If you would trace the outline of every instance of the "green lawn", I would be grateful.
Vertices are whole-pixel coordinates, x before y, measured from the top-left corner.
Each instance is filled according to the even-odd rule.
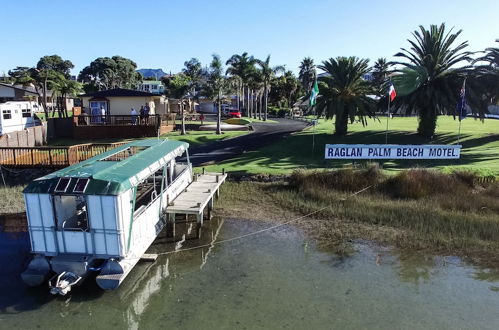
[[[37,112],[36,114],[40,120],[45,121],[46,121],[45,114],[44,112]],[[50,111],[49,114],[49,118],[58,118],[59,116],[58,112],[56,111],[52,117],[52,111]],[[70,118],[73,114],[72,110],[68,110],[68,115]]]
[[[243,135],[248,133],[248,131],[232,131],[224,132],[220,136],[211,131],[187,131],[187,135],[180,135],[179,130],[161,135],[161,138],[167,138],[172,140],[176,140],[188,142],[191,147],[197,146],[208,143]],[[98,139],[89,139],[79,140],[64,138],[51,141],[47,146],[70,146],[78,144],[93,143],[112,143],[126,141],[132,141],[135,139],[122,139],[118,138]]]
[[[173,140],[177,140],[187,142],[190,144],[190,147],[193,147],[208,143],[243,135],[248,133],[248,131],[230,131],[224,132],[220,135],[215,134],[215,132],[209,131],[188,131],[186,135],[180,135],[180,132],[176,131],[162,135],[161,137],[166,138]]]
[[[352,161],[338,161],[324,160],[324,144],[348,143],[375,144],[385,144],[385,137],[386,117],[378,120],[370,120],[365,128],[359,123],[349,124],[349,134],[345,137],[337,137],[332,134],[334,122],[321,119],[318,125],[314,128],[310,127],[289,137],[256,151],[246,153],[236,158],[206,167],[212,171],[220,171],[223,167],[228,171],[238,172],[275,174],[288,173],[297,168],[319,169],[324,168],[337,168],[352,164]],[[462,122],[461,135],[461,142],[463,146],[460,160],[409,160],[379,161],[383,168],[389,171],[395,171],[416,166],[436,168],[448,171],[455,169],[467,169],[479,172],[484,175],[492,175],[499,176],[499,120],[487,119],[483,122],[468,117]],[[424,139],[416,135],[417,121],[416,117],[390,119],[389,126],[388,143],[395,144],[452,144],[457,142],[457,135],[459,122],[451,117],[439,117],[436,135],[433,140]],[[315,136],[315,148],[311,147]]]

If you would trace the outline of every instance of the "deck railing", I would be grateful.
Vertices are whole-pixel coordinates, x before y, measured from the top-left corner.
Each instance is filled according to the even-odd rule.
[[[119,143],[99,144],[83,144],[71,146],[51,147],[41,146],[43,147],[0,147],[0,165],[4,166],[21,168],[38,167],[60,168],[75,164],[92,157],[127,143],[128,142],[117,142]]]
[[[132,116],[134,115],[79,115],[74,117],[74,122],[76,126],[150,126],[159,127],[161,123],[161,116],[159,115],[140,116],[140,115]]]

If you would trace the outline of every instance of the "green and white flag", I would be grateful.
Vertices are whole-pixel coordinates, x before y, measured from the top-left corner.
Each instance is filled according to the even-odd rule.
[[[316,104],[316,100],[319,93],[319,89],[318,86],[317,81],[316,79],[312,90],[311,93],[309,101],[309,105],[311,106],[315,106]]]

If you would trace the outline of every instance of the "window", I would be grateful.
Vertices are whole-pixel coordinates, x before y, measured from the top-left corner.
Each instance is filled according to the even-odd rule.
[[[71,180],[70,178],[60,178],[58,182],[54,191],[57,192],[66,192],[67,189]]]
[[[153,85],[152,88],[153,90],[157,90],[158,86],[157,85]]]
[[[4,110],[2,111],[3,115],[3,119],[10,119],[12,118],[11,114],[11,110]]]
[[[134,212],[136,215],[142,213],[148,206],[154,202],[159,195],[161,195],[162,180],[164,180],[163,173],[163,168],[159,169],[137,185],[137,189],[135,203],[135,207]],[[167,188],[166,182],[163,182],[163,190]]]
[[[87,203],[84,195],[57,195],[53,197],[56,219],[56,226],[58,230],[71,231],[89,231],[89,226],[87,212]]]
[[[74,193],[84,193],[85,190],[88,184],[89,180],[88,178],[79,178],[77,181],[73,190]]]
[[[22,109],[22,117],[25,118],[30,118],[32,117],[31,110],[32,109]]]

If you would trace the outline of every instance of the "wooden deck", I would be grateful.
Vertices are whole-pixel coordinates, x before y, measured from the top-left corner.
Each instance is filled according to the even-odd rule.
[[[220,186],[227,179],[227,174],[223,173],[205,173],[194,175],[194,181],[180,195],[167,206],[166,211],[169,215],[169,217],[173,222],[176,214],[191,214],[196,215],[198,224],[199,222],[202,226],[204,212],[208,212],[209,216],[213,207],[213,199],[215,195],[218,196]]]
[[[119,143],[99,144],[81,144],[72,146],[50,147],[43,146],[41,147],[0,147],[0,165],[3,166],[18,168],[60,168],[70,166],[119,146],[128,142],[117,142]]]

